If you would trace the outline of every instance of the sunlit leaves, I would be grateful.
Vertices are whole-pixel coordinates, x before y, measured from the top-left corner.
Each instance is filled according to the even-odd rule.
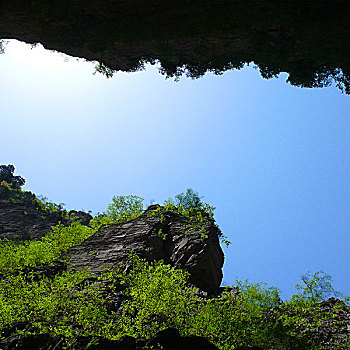
[[[86,238],[92,235],[96,231],[91,228],[83,225],[78,222],[74,222],[70,226],[66,227],[60,224],[52,227],[52,230],[40,240],[19,242],[15,242],[4,240],[0,241],[0,273],[8,273],[12,271],[49,263],[60,257],[61,254],[72,246],[82,243]]]

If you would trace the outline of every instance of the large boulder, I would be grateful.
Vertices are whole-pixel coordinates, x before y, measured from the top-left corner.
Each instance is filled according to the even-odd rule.
[[[224,256],[219,243],[218,233],[219,229],[210,218],[205,217],[200,225],[195,225],[191,219],[176,212],[166,210],[158,205],[152,205],[142,215],[121,225],[116,224],[104,225],[92,236],[79,245],[71,248],[67,252],[72,268],[81,268],[88,267],[94,272],[98,272],[102,266],[107,265],[117,266],[121,263],[127,265],[130,252],[150,261],[161,260],[177,268],[184,269],[190,273],[189,282],[206,292],[212,294],[217,292],[223,276],[222,271]]]

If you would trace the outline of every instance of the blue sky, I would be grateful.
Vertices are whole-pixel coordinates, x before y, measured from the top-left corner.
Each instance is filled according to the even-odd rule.
[[[62,55],[43,50],[40,46],[34,49],[17,42],[10,42],[6,54],[0,56],[0,96],[1,115],[0,164],[15,164],[16,173],[27,179],[26,189],[46,196],[52,201],[65,203],[67,208],[90,210],[95,213],[104,211],[114,195],[136,194],[143,197],[148,204],[153,199],[160,202],[191,187],[204,196],[204,201],[216,206],[216,220],[233,244],[225,252],[224,281],[233,284],[236,277],[254,282],[266,282],[281,289],[284,297],[290,297],[303,272],[323,270],[332,275],[336,289],[350,296],[350,215],[350,97],[333,87],[321,89],[302,89],[285,84],[287,74],[281,74],[280,79],[264,80],[252,66],[220,76],[209,74],[198,80],[184,78],[179,82],[167,80],[157,72],[157,67],[149,66],[145,72],[118,73],[111,79],[92,74],[94,64],[72,58],[67,62]]]

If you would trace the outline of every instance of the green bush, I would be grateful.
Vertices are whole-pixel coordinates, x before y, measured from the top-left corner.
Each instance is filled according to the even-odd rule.
[[[4,240],[0,240],[0,273],[9,273],[18,270],[43,264],[47,264],[60,257],[62,253],[69,249],[70,247],[81,243],[95,232],[95,230],[83,225],[78,222],[73,222],[70,226],[66,227],[60,224],[52,227],[52,231],[50,232],[40,240],[33,241],[15,242]]]
[[[239,346],[259,346],[267,350],[319,350],[324,349],[321,338],[311,338],[304,328],[318,325],[330,316],[316,311],[317,302],[308,294],[303,291],[296,297],[284,302],[281,299],[279,290],[262,283],[253,284],[246,281],[237,281],[234,289],[228,287],[216,298],[205,298],[198,293],[196,288],[187,285],[189,274],[165,264],[161,261],[149,263],[130,253],[130,268],[106,268],[99,276],[93,275],[88,271],[73,271],[65,272],[52,278],[35,276],[27,272],[10,275],[0,281],[0,331],[7,329],[17,322],[27,322],[33,326],[32,332],[37,333],[47,332],[53,335],[61,335],[65,337],[68,344],[80,335],[101,336],[111,339],[116,339],[126,334],[137,337],[150,338],[158,331],[170,327],[178,328],[182,335],[196,335],[206,337],[221,350],[232,350]],[[44,243],[55,247],[45,252],[63,251],[83,238],[85,234],[78,223],[74,223],[66,232],[60,225]],[[122,313],[117,315],[109,307],[108,293],[116,288],[120,291],[120,286],[124,286],[123,291],[125,301]],[[11,264],[2,263],[2,272],[12,266],[23,266],[30,256],[30,249],[24,250],[20,253],[29,256],[24,261],[19,253],[13,255]],[[309,284],[323,276],[317,272],[308,280]],[[41,263],[40,259],[33,259],[25,266],[33,266]],[[322,296],[327,287],[321,283],[318,288]],[[0,260],[3,261],[10,250],[0,253]]]
[[[170,327],[174,327],[179,329],[181,333],[186,334],[191,326],[188,322],[189,318],[197,311],[197,306],[199,299],[194,292],[193,288],[187,287],[186,284],[188,277],[188,273],[165,264],[161,261],[149,263],[135,256],[130,256],[132,263],[132,270],[127,274],[120,275],[121,283],[127,285],[125,294],[131,298],[126,304],[123,313],[123,322],[125,330],[128,334],[138,337],[148,338],[154,335],[158,331]]]
[[[53,335],[63,335],[67,340],[82,335],[98,335],[105,336],[113,326],[109,321],[110,316],[107,311],[106,303],[102,295],[101,285],[86,282],[93,276],[87,271],[76,271],[74,272],[65,272],[51,279],[44,277],[37,281],[31,276],[21,274],[8,278],[4,281],[0,281],[0,330],[4,330],[18,322],[25,322],[33,326],[36,333],[49,333]]]

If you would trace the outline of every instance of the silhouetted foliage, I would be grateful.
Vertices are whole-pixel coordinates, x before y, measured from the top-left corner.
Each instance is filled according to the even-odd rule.
[[[2,7],[2,20],[0,24],[0,38],[10,35],[31,43],[40,42],[45,46],[72,55],[78,55],[92,61],[99,61],[95,70],[109,77],[119,70],[131,72],[144,69],[146,63],[160,63],[160,74],[178,79],[183,75],[192,78],[198,78],[209,72],[220,74],[228,70],[241,68],[246,64],[253,63],[264,78],[273,78],[286,71],[289,75],[287,81],[292,85],[311,88],[328,86],[332,83],[346,93],[350,94],[350,8],[345,0],[299,1],[261,0],[221,0],[193,1],[181,0],[175,1],[151,0],[146,2],[113,0],[102,3],[63,0],[59,1],[30,1],[32,2],[11,1]]]
[[[14,174],[15,167],[14,166],[10,164],[11,165],[0,165],[0,185],[4,180],[11,188],[16,189],[18,189],[25,184],[25,179],[18,175],[16,177]]]

